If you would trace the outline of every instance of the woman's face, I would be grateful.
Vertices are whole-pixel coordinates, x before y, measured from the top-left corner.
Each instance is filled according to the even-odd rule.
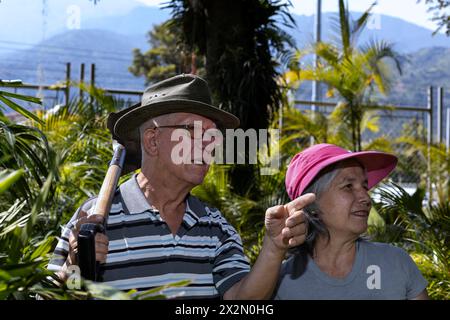
[[[358,236],[366,231],[368,226],[368,218],[371,207],[371,200],[368,194],[368,183],[365,171],[357,161],[353,160],[348,160],[339,165],[337,174],[328,187],[319,198],[317,203],[320,209],[320,216],[329,231],[331,236],[336,235],[340,235],[352,237]]]

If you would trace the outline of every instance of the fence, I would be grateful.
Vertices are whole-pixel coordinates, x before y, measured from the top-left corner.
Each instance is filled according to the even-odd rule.
[[[363,141],[369,141],[381,136],[385,136],[392,140],[404,134],[408,124],[413,134],[429,145],[445,141],[447,152],[450,152],[450,108],[446,109],[444,114],[443,88],[437,88],[437,107],[435,101],[435,91],[431,86],[428,90],[428,105],[423,107],[386,106],[374,108],[380,119],[379,123],[380,127],[379,132],[364,132],[362,137]],[[47,85],[25,84],[19,87],[15,86],[2,85],[2,89],[10,90],[16,93],[29,94],[34,91],[35,95],[43,99],[43,108],[46,109],[59,104],[67,104],[72,98],[83,95],[82,91],[71,86],[72,80],[72,65],[68,62],[65,66],[65,79],[55,85]],[[422,167],[424,160],[411,158],[404,173],[397,176],[398,181],[406,187],[415,188],[420,178],[419,173],[424,171]],[[105,92],[123,101],[126,107],[139,101],[143,90],[133,90],[113,88],[102,88]],[[323,113],[330,113],[335,106],[335,103],[327,102],[317,102],[297,100],[295,105],[300,109],[309,109],[313,106],[317,106]],[[97,78],[97,72],[95,64],[91,64],[89,72],[89,83],[95,86]],[[81,64],[79,68],[79,77],[77,82],[86,83],[87,70],[85,64]],[[427,156],[425,170],[430,171],[431,159]],[[35,106],[30,104],[26,108],[32,111]],[[431,190],[431,183],[428,181],[428,189]],[[401,155],[403,150],[397,150]],[[18,117],[10,114],[11,118]],[[446,124],[444,132],[444,123]]]
[[[12,84],[3,84],[2,87],[6,90],[27,95],[33,95],[42,99],[42,108],[45,110],[59,104],[60,105],[68,104],[69,101],[75,97],[80,96],[82,97],[84,93],[81,89],[77,89],[72,86],[73,82],[72,73],[72,66],[70,62],[65,65],[65,80],[61,81],[52,85],[46,84],[33,84],[25,83],[19,86]],[[126,105],[130,105],[139,101],[142,94],[142,90],[134,90],[111,88],[102,88],[106,93],[114,96],[115,98],[124,100]],[[87,72],[85,63],[79,66],[80,75],[76,81],[81,84],[86,82],[86,78]],[[89,84],[96,85],[97,73],[96,65],[91,63],[89,75],[90,75]],[[32,104],[22,103],[28,110],[33,110],[37,107]],[[10,113],[9,117],[13,118],[17,116]],[[61,79],[63,76],[62,69],[61,71]]]
[[[450,151],[450,106],[444,110],[444,95],[443,88],[438,88],[437,93],[437,105],[435,102],[435,88],[429,87],[427,92],[428,96],[428,102],[427,106],[420,107],[398,106],[382,106],[369,108],[379,117],[379,132],[374,132],[364,131],[362,135],[362,141],[368,143],[379,137],[384,137],[392,142],[401,136],[408,134],[426,143],[429,150],[429,146],[436,143],[440,144],[445,142],[447,153],[448,155]],[[430,153],[427,154],[426,159],[410,156],[406,157],[406,150],[402,149],[401,144],[397,144],[398,149],[396,151],[400,159],[399,168],[400,174],[395,175],[394,179],[404,187],[414,191],[419,183],[423,173],[427,173],[427,184],[428,194],[432,194],[433,187],[430,179],[431,169],[431,160]],[[336,103],[328,102],[316,102],[300,100],[295,100],[296,107],[302,110],[308,110],[316,108],[321,112],[328,114],[335,108]],[[444,126],[445,128],[445,139],[444,136]]]

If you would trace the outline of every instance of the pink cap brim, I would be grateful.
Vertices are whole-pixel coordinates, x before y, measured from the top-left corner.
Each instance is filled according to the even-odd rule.
[[[382,152],[372,151],[362,151],[360,152],[354,152],[337,155],[326,160],[316,166],[311,170],[308,171],[303,178],[296,182],[296,186],[288,186],[288,179],[286,179],[286,186],[290,198],[294,199],[301,195],[308,186],[319,173],[323,169],[328,166],[337,162],[349,159],[356,159],[366,168],[369,190],[390,174],[396,166],[398,160],[396,156]]]

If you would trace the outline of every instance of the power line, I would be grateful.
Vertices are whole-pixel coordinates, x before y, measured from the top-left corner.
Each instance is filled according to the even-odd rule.
[[[116,61],[125,62],[129,63],[132,62],[132,59],[123,59],[117,58],[98,55],[97,56],[93,55],[79,54],[75,53],[65,52],[63,54],[56,52],[52,52],[46,51],[46,52],[41,53],[47,55],[60,56],[75,57],[87,59],[97,60]],[[4,49],[3,50],[17,51],[16,50],[8,48]],[[1,47],[0,45],[0,49],[2,49]]]
[[[22,42],[0,40],[0,43],[10,44],[22,46],[30,46],[30,49],[34,47],[48,48],[63,49],[79,51],[84,51],[91,52],[94,50],[74,47],[58,46],[52,45],[34,44]],[[117,50],[114,52],[109,51],[95,50],[95,52],[110,54],[119,56],[123,54],[130,53],[129,51],[122,50]]]
[[[46,55],[60,56],[67,57],[76,57],[84,59],[90,59],[95,60],[102,59],[100,60],[115,61],[128,62],[128,63],[132,61],[131,56],[130,59],[123,59],[117,58],[98,55],[92,54],[94,55],[79,54],[75,53],[65,52],[62,53],[45,51],[46,52],[42,52],[39,54]],[[8,48],[5,49],[0,47],[0,50],[3,50],[16,51],[16,50]],[[6,60],[5,58],[2,60]]]

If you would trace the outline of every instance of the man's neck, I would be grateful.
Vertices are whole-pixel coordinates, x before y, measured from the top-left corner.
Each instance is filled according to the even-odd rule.
[[[139,186],[148,202],[160,212],[162,217],[166,219],[168,218],[183,217],[186,205],[185,204],[185,200],[191,189],[189,186],[174,183],[168,179],[159,178],[156,174],[153,175],[141,172],[137,176],[137,181]]]

